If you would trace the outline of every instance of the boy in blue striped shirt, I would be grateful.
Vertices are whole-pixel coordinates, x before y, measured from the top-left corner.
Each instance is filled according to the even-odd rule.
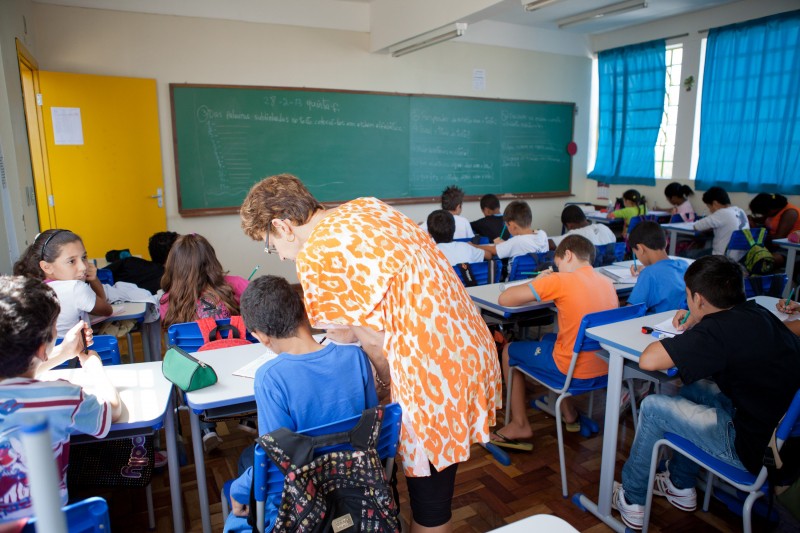
[[[62,504],[67,504],[66,480],[70,433],[79,432],[101,438],[107,434],[113,421],[118,419],[122,411],[119,396],[103,371],[102,364],[95,352],[81,353],[79,338],[85,325],[82,321],[68,332],[63,343],[55,349],[56,323],[60,308],[55,292],[40,280],[21,277],[1,276],[0,281],[0,521],[32,516],[28,471],[18,430],[24,417],[39,413],[47,417],[51,435],[54,458],[61,473],[60,485]],[[76,355],[97,392],[97,396],[85,392],[81,387],[62,380],[42,381],[35,379],[44,369]]]

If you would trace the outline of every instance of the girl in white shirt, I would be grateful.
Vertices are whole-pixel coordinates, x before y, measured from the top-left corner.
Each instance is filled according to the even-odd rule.
[[[97,278],[97,267],[88,261],[84,245],[80,237],[71,231],[60,229],[51,229],[39,234],[14,265],[14,274],[44,280],[57,294],[61,309],[57,321],[57,336],[62,339],[66,333],[82,319],[89,325],[89,314],[101,316],[110,316],[113,311],[106,298],[102,284]]]
[[[664,193],[672,207],[664,210],[669,211],[672,215],[679,214],[684,222],[694,222],[696,214],[693,207],[688,197],[693,195],[694,191],[687,185],[680,184],[675,181],[666,186]],[[660,208],[654,208],[654,210],[663,210]]]

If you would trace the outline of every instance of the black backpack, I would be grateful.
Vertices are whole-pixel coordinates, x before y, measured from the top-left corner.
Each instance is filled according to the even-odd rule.
[[[283,427],[257,439],[270,458],[285,475],[284,487],[274,530],[282,532],[318,532],[353,533],[358,532],[387,533],[400,531],[397,508],[376,447],[384,414],[382,405],[365,411],[356,426],[350,431],[315,437],[295,433]],[[347,443],[352,446],[352,450],[334,451],[314,457],[315,449]]]

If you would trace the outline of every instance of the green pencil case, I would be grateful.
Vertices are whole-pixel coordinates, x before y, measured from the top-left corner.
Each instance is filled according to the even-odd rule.
[[[212,367],[206,363],[196,358],[177,346],[169,346],[162,363],[162,372],[165,378],[176,385],[185,392],[189,392],[207,387],[216,383],[218,378]]]

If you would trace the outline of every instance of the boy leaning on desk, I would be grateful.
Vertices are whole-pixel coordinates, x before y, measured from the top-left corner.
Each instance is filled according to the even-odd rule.
[[[51,434],[53,453],[61,475],[60,486],[62,505],[67,504],[67,488],[66,481],[70,433],[79,432],[99,438],[105,437],[114,421],[118,420],[122,411],[119,395],[105,374],[100,360],[95,352],[80,353],[80,336],[85,325],[82,321],[68,331],[62,343],[55,348],[56,324],[60,308],[55,292],[42,281],[34,278],[0,276],[0,486],[0,521],[32,516],[28,471],[18,429],[26,417],[32,414],[46,415]],[[79,386],[62,380],[40,381],[35,378],[53,365],[76,356],[92,383],[95,394],[88,393]]]
[[[682,334],[652,343],[640,354],[639,365],[643,370],[656,371],[677,367],[683,385],[678,396],[650,395],[642,401],[638,428],[629,457],[622,470],[622,483],[616,483],[612,504],[620,512],[623,522],[632,529],[641,529],[653,446],[668,431],[682,436],[723,462],[756,473],[761,469],[765,449],[778,422],[786,411],[800,385],[800,340],[769,310],[745,298],[741,266],[725,256],[708,256],[698,260],[688,267],[685,276],[688,310],[677,311],[672,323]],[[699,466],[676,452],[667,463],[667,469],[656,476],[654,493],[665,497],[674,506],[685,511],[694,511],[696,507],[696,478]]]

